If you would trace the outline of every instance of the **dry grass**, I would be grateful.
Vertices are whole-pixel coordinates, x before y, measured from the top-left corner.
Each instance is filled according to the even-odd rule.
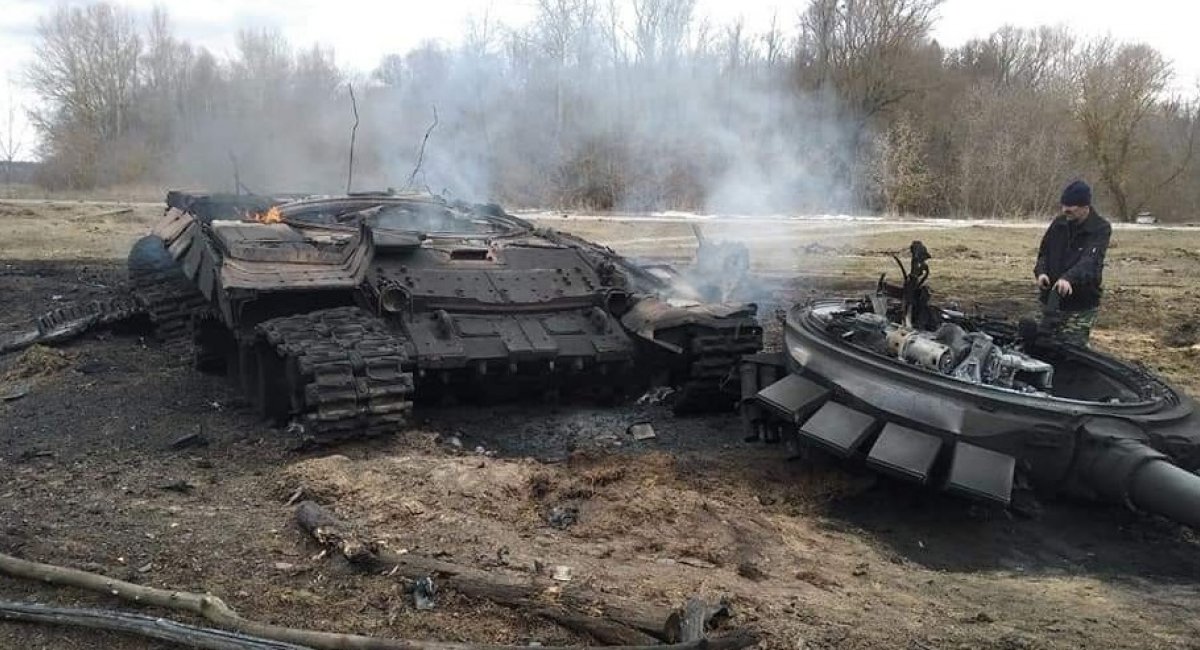
[[[52,200],[48,201],[0,201],[0,260],[78,260],[123,259],[136,239],[146,233],[151,225],[162,213],[162,203],[106,203]]]
[[[68,368],[75,362],[72,355],[65,351],[40,345],[34,345],[24,351],[10,364],[8,368],[0,378],[0,382],[47,377],[51,376]]]

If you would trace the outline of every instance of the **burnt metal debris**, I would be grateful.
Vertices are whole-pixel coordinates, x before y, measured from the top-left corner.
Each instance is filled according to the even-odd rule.
[[[927,287],[929,251],[914,241],[908,270],[901,265],[903,284],[894,286],[881,277],[876,292],[860,299],[825,299],[794,307],[786,314],[783,354],[748,356],[741,368],[744,420],[757,436],[789,436],[842,457],[859,459],[881,473],[984,500],[1009,505],[1015,484],[1106,499],[1200,528],[1200,418],[1191,399],[1146,370],[1098,351],[1061,342],[1048,333],[1052,329],[931,306]]]
[[[677,387],[677,410],[733,404],[736,395],[725,396],[720,384],[743,355],[760,350],[762,335],[753,304],[702,301],[707,294],[673,281],[677,275],[650,272],[601,246],[564,233],[539,228],[492,205],[470,205],[421,194],[367,193],[295,200],[266,197],[171,192],[165,217],[131,251],[129,265],[132,291],[151,318],[157,335],[177,354],[191,353],[199,368],[227,371],[268,418],[300,423],[306,437],[325,442],[395,431],[409,420],[414,401],[436,400],[449,394],[498,398],[583,392],[607,398],[640,393],[653,384]]]

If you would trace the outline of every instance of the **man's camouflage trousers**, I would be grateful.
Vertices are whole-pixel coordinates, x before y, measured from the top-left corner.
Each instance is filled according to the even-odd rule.
[[[1065,342],[1081,346],[1087,346],[1090,338],[1091,331],[1095,323],[1098,312],[1097,308],[1079,311],[1069,312],[1061,312],[1055,325],[1054,332],[1056,337]]]

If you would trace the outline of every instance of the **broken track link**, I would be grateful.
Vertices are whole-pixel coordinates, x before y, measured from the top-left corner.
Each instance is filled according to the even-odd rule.
[[[192,353],[193,337],[191,330],[193,318],[201,316],[211,310],[208,300],[192,285],[178,268],[133,273],[130,278],[134,295],[151,320],[156,338],[162,342],[170,355],[178,359],[189,359]]]
[[[414,383],[404,337],[389,329],[383,321],[355,307],[343,307],[266,320],[255,327],[252,347],[242,342],[242,375],[254,399],[267,416],[280,420],[292,417],[304,425],[306,439],[322,444],[395,432],[407,422],[411,414]]]
[[[69,304],[44,313],[36,319],[38,331],[49,341],[58,340],[60,332],[65,338],[93,327],[111,324],[141,314],[143,310],[136,300],[128,296],[117,296],[113,297],[97,299]]]
[[[114,296],[66,304],[37,316],[28,328],[12,335],[0,336],[0,354],[23,349],[36,344],[45,344],[63,341],[79,336],[91,329],[120,322],[141,314],[143,310],[136,300],[127,296]]]

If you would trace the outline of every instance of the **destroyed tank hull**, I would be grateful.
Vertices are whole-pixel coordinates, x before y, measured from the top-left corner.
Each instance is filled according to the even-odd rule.
[[[1121,503],[1200,528],[1200,478],[1194,472],[1200,465],[1200,420],[1192,399],[1143,369],[1097,351],[1043,339],[1027,342],[1025,349],[1055,366],[1055,385],[1050,392],[1008,389],[970,382],[849,343],[846,334],[830,327],[836,315],[854,311],[862,303],[851,300],[824,300],[790,310],[785,321],[784,352],[779,359],[751,359],[743,368],[743,392],[748,423],[757,427],[782,427],[797,440],[843,457],[855,459],[887,475],[1008,506],[1015,486],[1027,485],[1046,492],[1065,492]]]
[[[654,382],[678,387],[678,407],[722,403],[722,381],[741,357],[762,347],[753,304],[703,304],[605,248],[565,234],[537,228],[495,206],[472,206],[421,195],[367,194],[297,200],[171,192],[165,216],[129,255],[131,284],[171,354],[189,353],[200,368],[227,371],[265,415],[278,423],[291,422],[310,439],[327,442],[396,431],[410,419],[414,401],[435,400],[447,395],[504,399],[581,392],[610,396],[642,390]]]

